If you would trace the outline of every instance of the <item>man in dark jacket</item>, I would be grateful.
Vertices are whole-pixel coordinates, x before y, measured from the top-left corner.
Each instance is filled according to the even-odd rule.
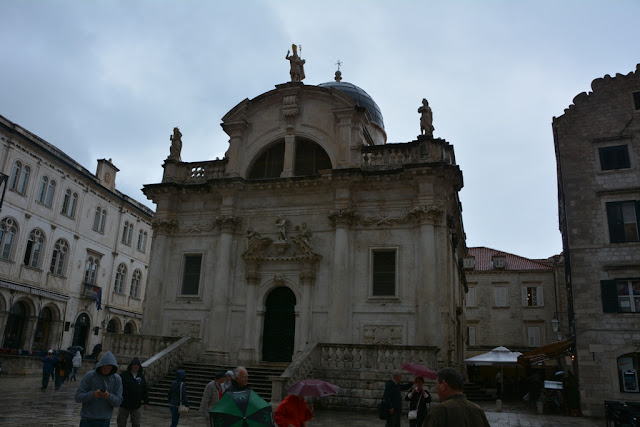
[[[426,424],[427,427],[490,427],[484,411],[476,404],[467,400],[463,392],[463,379],[460,373],[456,370],[452,368],[444,368],[438,371],[438,376],[436,382],[436,390],[440,399],[440,403],[432,410],[427,419]]]
[[[138,358],[134,357],[128,366],[125,372],[121,374],[123,389],[123,400],[119,408],[117,423],[118,427],[126,427],[129,414],[131,417],[132,427],[140,427],[141,412],[140,407],[144,404],[145,411],[149,402],[147,386],[143,373],[143,369]]]
[[[389,415],[386,422],[385,427],[398,427],[400,426],[402,411],[402,391],[410,389],[414,384],[410,382],[401,384],[402,374],[399,370],[395,370],[392,375],[392,379],[386,383],[384,392],[383,399],[389,409]]]
[[[43,367],[42,380],[42,385],[41,389],[45,391],[48,386],[49,378],[54,372],[57,362],[57,358],[54,357],[53,349],[50,349],[47,355],[42,358]]]

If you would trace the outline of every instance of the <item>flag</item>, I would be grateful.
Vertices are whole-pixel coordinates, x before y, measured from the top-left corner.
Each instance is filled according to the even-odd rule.
[[[97,308],[98,311],[102,309],[101,307],[101,303],[102,291],[101,287],[94,286],[94,291],[96,300],[96,304]]]

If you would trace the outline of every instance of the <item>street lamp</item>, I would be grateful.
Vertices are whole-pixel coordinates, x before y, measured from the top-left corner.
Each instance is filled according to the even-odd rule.
[[[554,312],[554,315],[551,321],[551,324],[553,332],[556,333],[558,332],[559,328],[558,312]]]

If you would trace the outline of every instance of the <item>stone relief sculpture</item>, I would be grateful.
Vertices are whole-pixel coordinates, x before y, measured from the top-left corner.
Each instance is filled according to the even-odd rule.
[[[420,121],[421,135],[429,136],[433,136],[434,127],[432,123],[433,119],[432,111],[428,104],[428,100],[424,99],[422,101],[422,106],[417,110],[421,115]]]
[[[167,160],[181,161],[181,155],[182,143],[181,139],[182,135],[178,127],[174,127],[173,133],[170,137],[171,145],[170,149],[170,153]]]
[[[290,70],[291,82],[301,82],[305,78],[304,69],[304,65],[306,61],[302,59],[298,56],[297,51],[298,47],[294,44],[292,44],[293,55],[290,55],[289,49],[285,58],[290,61]],[[300,54],[301,52],[301,46],[300,48]]]
[[[275,223],[278,233],[279,241],[285,241],[287,240],[286,233],[286,227],[289,223],[289,220],[285,219],[283,216],[279,216]]]

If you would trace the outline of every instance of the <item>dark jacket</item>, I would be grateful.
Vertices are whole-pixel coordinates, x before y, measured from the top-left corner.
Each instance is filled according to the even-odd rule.
[[[406,390],[412,387],[414,383],[398,383],[396,384],[393,380],[389,380],[386,384],[383,396],[383,400],[387,403],[388,408],[393,408],[395,412],[400,412],[402,409],[402,391]]]
[[[57,358],[55,357],[49,358],[45,355],[42,359],[43,365],[43,373],[45,374],[49,374],[53,373],[57,363]]]
[[[178,370],[176,373],[176,379],[171,385],[168,394],[168,401],[171,406],[180,406],[180,391],[182,388],[182,404],[189,407],[189,404],[186,389],[186,384],[184,383],[186,376],[185,370]]]
[[[72,363],[70,359],[61,355],[57,360],[55,366],[55,370],[56,376],[61,377],[66,379],[70,376],[72,369]]]
[[[464,394],[454,394],[431,410],[426,422],[426,427],[491,427],[482,408],[476,404],[467,400]]]
[[[416,389],[412,389],[407,395],[404,399],[410,402],[409,406],[409,410],[418,410],[417,417],[417,425],[422,427],[422,424],[427,415],[428,409],[427,405],[432,401],[431,395],[425,388],[419,393]]]
[[[232,382],[230,386],[226,388],[225,393],[228,391],[232,391],[234,392],[246,390],[251,388],[248,385],[244,387],[239,386],[239,384],[234,380],[232,380]]]
[[[147,386],[140,360],[136,356],[128,366],[126,371],[121,374],[123,389],[123,400],[121,406],[126,409],[133,410],[140,408],[143,402],[146,406],[149,403]],[[139,369],[136,376],[132,375],[131,368],[134,365],[138,365]]]

